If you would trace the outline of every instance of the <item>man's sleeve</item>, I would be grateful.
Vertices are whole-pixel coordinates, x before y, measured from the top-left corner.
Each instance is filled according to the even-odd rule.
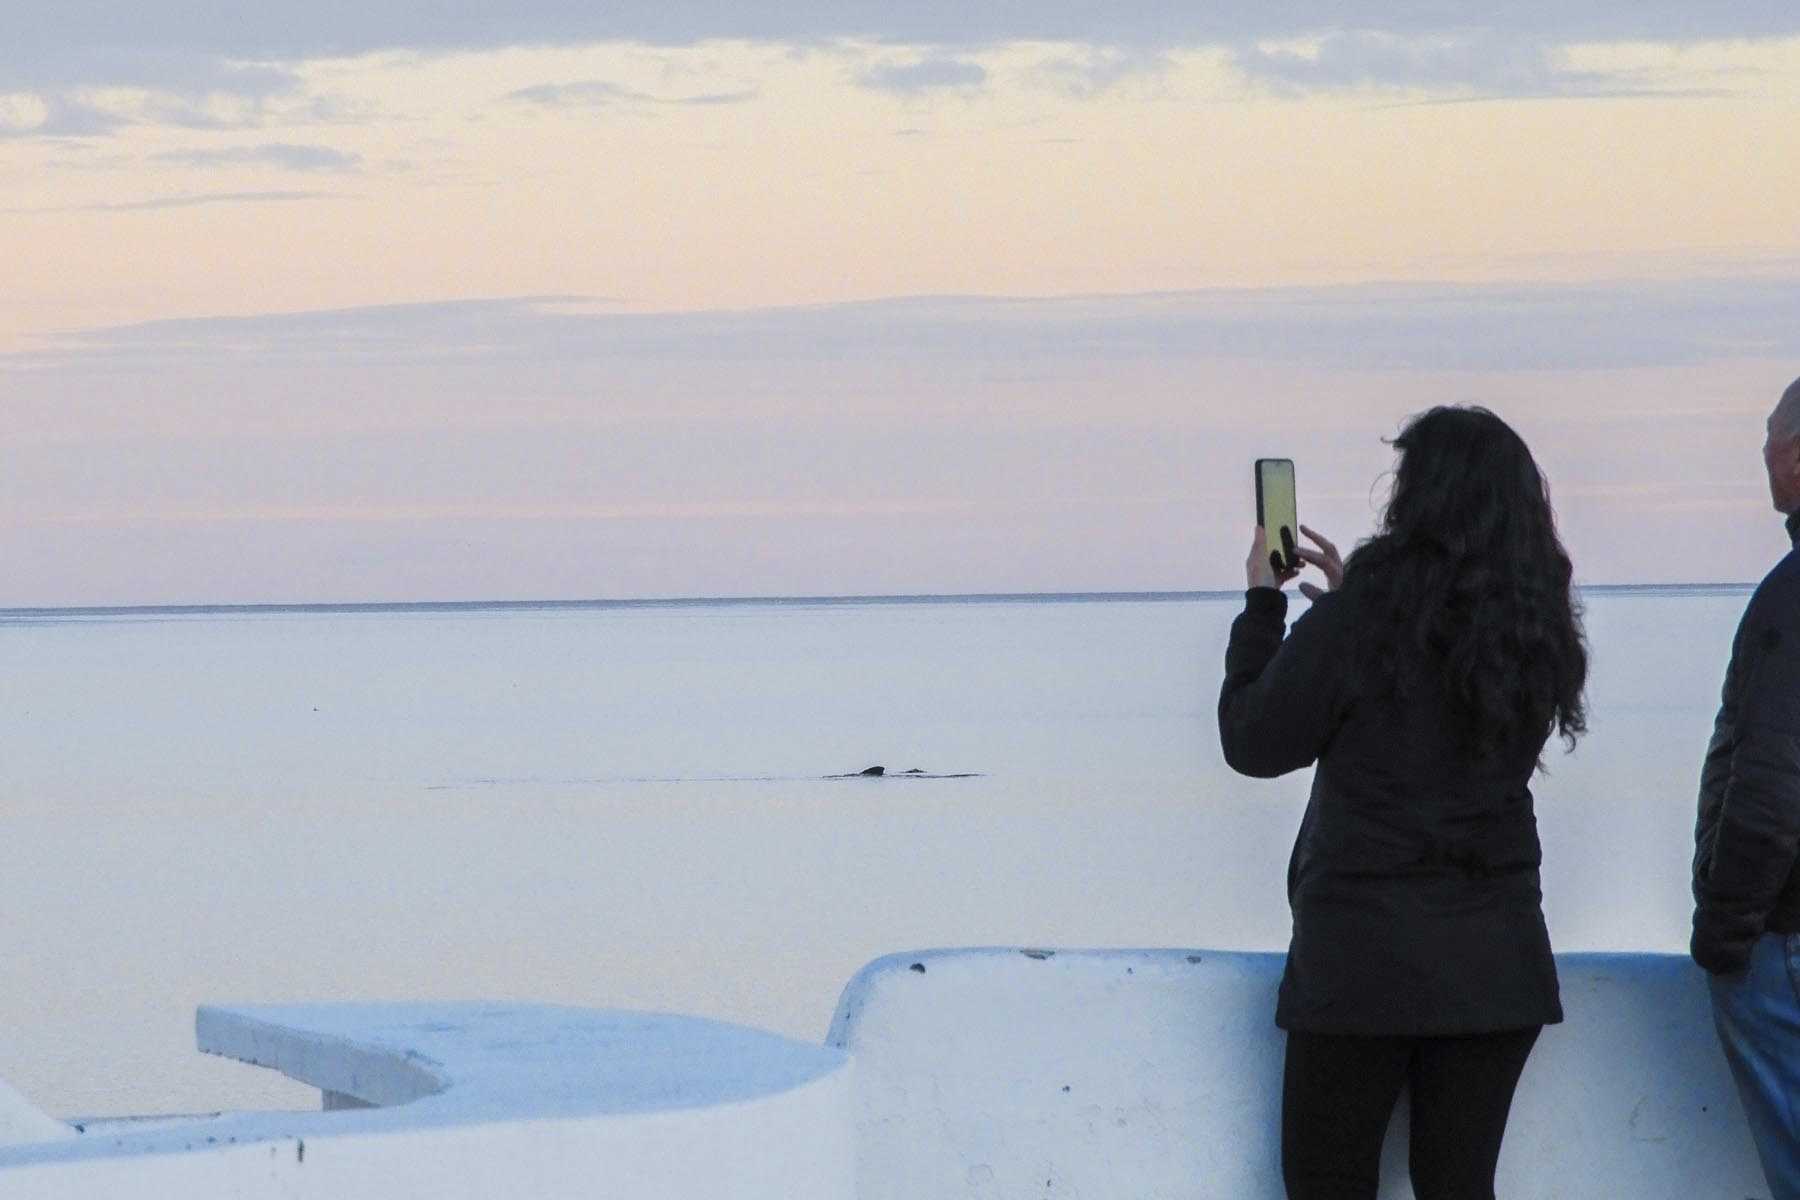
[[[1714,974],[1742,969],[1794,867],[1800,847],[1800,635],[1778,626],[1767,626],[1754,635],[1755,662],[1744,665],[1744,685],[1736,709],[1736,738],[1713,833],[1710,862],[1701,862],[1695,885],[1697,904],[1690,950],[1696,962]]]
[[[1695,851],[1691,868],[1693,896],[1697,905],[1703,900],[1702,883],[1710,873],[1721,805],[1730,780],[1735,736],[1735,720],[1729,701],[1731,689],[1728,681],[1726,694],[1716,718],[1702,766],[1695,829]]]

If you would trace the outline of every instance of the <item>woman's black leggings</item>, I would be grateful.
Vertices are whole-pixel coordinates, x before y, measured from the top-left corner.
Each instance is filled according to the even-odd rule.
[[[1282,1129],[1283,1173],[1289,1200],[1373,1200],[1377,1193],[1381,1151],[1390,1116],[1403,1086],[1411,1088],[1410,1172],[1416,1200],[1494,1200],[1494,1172],[1515,1087],[1541,1028],[1524,1030],[1456,1037],[1371,1037],[1289,1032],[1285,1060]]]

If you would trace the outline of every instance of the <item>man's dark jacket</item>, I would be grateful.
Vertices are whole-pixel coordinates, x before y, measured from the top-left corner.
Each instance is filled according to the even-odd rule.
[[[1800,548],[1783,558],[1754,592],[1735,636],[1720,708],[1702,770],[1693,875],[1696,906],[1690,952],[1697,963],[1712,973],[1734,972],[1747,966],[1753,942],[1763,932],[1800,933],[1800,871],[1795,870],[1800,843]],[[1790,538],[1800,541],[1799,512],[1787,521]]]

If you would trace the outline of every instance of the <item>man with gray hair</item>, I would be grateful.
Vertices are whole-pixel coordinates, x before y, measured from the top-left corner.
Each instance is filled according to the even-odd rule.
[[[1709,973],[1715,1023],[1775,1200],[1800,1200],[1800,827],[1800,379],[1786,389],[1768,420],[1763,455],[1773,506],[1786,515],[1789,538],[1797,544],[1756,588],[1737,631],[1715,726],[1702,769],[1693,876],[1695,908],[1690,949],[1693,959]]]

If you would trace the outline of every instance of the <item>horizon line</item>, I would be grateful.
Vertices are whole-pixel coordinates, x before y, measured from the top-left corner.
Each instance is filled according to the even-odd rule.
[[[1099,603],[1114,602],[1174,602],[1229,598],[1243,594],[1244,588],[1183,590],[924,593],[640,597],[631,598],[438,600],[404,601],[307,601],[110,605],[0,606],[0,620],[37,617],[171,616],[225,614],[309,614],[402,612],[506,611],[780,605],[882,605],[1033,602]],[[1613,583],[1577,584],[1575,590],[1582,593],[1680,592],[1746,592],[1757,586],[1754,582]]]

